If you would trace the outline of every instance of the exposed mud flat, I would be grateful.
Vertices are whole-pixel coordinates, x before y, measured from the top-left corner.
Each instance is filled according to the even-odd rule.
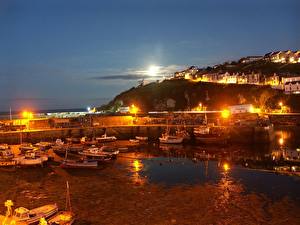
[[[48,168],[20,169],[13,171],[0,171],[0,202],[10,199],[14,201],[15,205],[31,208],[50,203],[56,202],[63,209],[65,204],[65,185],[68,180],[70,184],[72,205],[77,217],[76,225],[91,224],[300,224],[300,208],[296,201],[287,196],[275,200],[259,193],[245,191],[245,187],[240,182],[234,182],[225,175],[216,183],[202,183],[190,185],[181,184],[169,186],[148,182],[147,177],[140,175],[141,167],[129,154],[123,154],[116,162],[104,165],[99,170],[67,171],[57,167]],[[4,203],[0,208],[4,214]]]

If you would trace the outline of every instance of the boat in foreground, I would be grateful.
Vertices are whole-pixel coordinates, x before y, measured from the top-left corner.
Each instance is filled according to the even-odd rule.
[[[1,216],[0,218],[1,224],[34,224],[38,223],[42,218],[48,218],[58,212],[58,208],[56,204],[50,204],[46,205],[36,208],[30,210],[26,208],[22,207],[16,208],[13,213],[12,206],[13,208],[13,203],[10,199],[5,202],[5,206],[7,207],[7,211],[5,216]],[[8,221],[12,222],[8,223]]]
[[[69,211],[61,211],[59,212],[48,220],[48,225],[70,225],[74,223],[75,219],[75,214],[73,212]]]
[[[67,180],[66,187],[67,185],[66,200],[66,207],[64,211],[60,211],[56,214],[53,216],[47,221],[48,225],[70,225],[74,223],[75,219],[75,215],[72,210],[71,203],[69,187],[69,184]]]

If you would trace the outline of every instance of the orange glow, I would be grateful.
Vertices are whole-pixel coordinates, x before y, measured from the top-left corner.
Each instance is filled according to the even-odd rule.
[[[279,102],[279,106],[282,107],[283,105],[283,103],[281,102]]]
[[[33,117],[33,113],[32,112],[24,111],[22,113],[22,117],[28,119],[32,119]]]
[[[226,171],[230,170],[230,167],[228,163],[224,163],[223,166],[224,171]]]
[[[139,110],[138,106],[137,108],[133,103],[130,108],[130,113],[132,114],[136,114]]]
[[[221,114],[222,118],[226,119],[229,118],[230,114],[230,111],[226,109],[222,111]]]
[[[279,142],[280,145],[283,145],[284,143],[284,139],[281,137],[278,142]]]
[[[140,162],[138,161],[140,160],[134,160],[133,164],[135,172],[136,172],[140,171],[142,166]]]
[[[22,117],[27,118],[28,116],[28,112],[27,111],[23,111],[22,113]]]
[[[48,224],[46,220],[44,219],[46,218],[41,218],[39,222],[39,225],[47,225]]]

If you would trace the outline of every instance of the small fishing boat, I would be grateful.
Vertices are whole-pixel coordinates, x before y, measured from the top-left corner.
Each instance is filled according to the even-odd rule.
[[[68,157],[68,149],[65,153],[65,158],[62,162],[60,166],[60,167],[65,168],[74,168],[72,169],[79,168],[97,168],[98,166],[98,162],[95,160],[90,160],[86,157],[78,160],[69,160]]]
[[[100,137],[96,138],[96,142],[97,141],[101,143],[106,142],[112,142],[117,140],[118,139],[114,136],[107,136],[106,133]]]
[[[13,152],[12,151],[8,145],[1,145],[0,148],[0,167],[9,167],[17,165],[15,164],[17,163],[13,160],[14,156]]]
[[[35,147],[30,143],[24,143],[19,146],[19,151],[23,154],[24,154],[28,151],[33,151],[38,149]]]
[[[130,139],[128,140],[132,143],[139,143],[141,141],[137,139]]]
[[[70,143],[78,143],[76,144],[80,143],[81,139],[79,138],[69,137],[71,138],[66,138],[66,141]]]
[[[94,145],[96,145],[98,143],[97,140],[93,139],[92,140],[88,140],[88,138],[86,137],[82,137],[80,141],[81,144],[89,146]]]
[[[52,145],[50,142],[39,142],[33,145],[33,146],[39,149],[40,150],[44,151],[50,149]]]
[[[72,169],[79,168],[97,168],[98,166],[98,162],[94,160],[83,159],[77,160],[72,160],[64,159],[60,166],[63,168],[74,168]]]
[[[48,156],[46,155],[38,155],[36,152],[32,151],[27,151],[25,154],[14,158],[13,160],[17,162],[15,163],[20,166],[35,166],[39,165],[42,166],[44,162],[48,161]]]
[[[14,155],[10,148],[9,147],[7,148],[0,148],[0,161],[4,161],[13,159],[14,157]]]
[[[60,211],[54,216],[48,220],[48,225],[70,225],[74,223],[75,219],[75,214],[73,212],[69,211]]]
[[[81,152],[79,152],[79,154],[84,156],[90,159],[98,160],[102,161],[103,160],[112,159],[116,158],[119,153],[119,151],[114,148],[110,146],[103,146],[99,148],[94,146],[92,147],[87,149]]]
[[[53,152],[57,154],[58,155],[65,155],[66,151],[68,151],[68,153],[78,154],[78,152],[83,150],[83,146],[80,144],[64,144],[64,143],[61,139],[57,139],[54,146],[52,148]]]
[[[36,208],[30,210],[26,208],[22,207],[16,208],[13,214],[12,205],[13,207],[13,203],[10,199],[5,202],[5,206],[7,207],[7,211],[5,216],[0,216],[0,220],[1,224],[10,225],[14,224],[18,225],[25,224],[29,225],[31,224],[35,224],[39,222],[41,218],[48,218],[58,212],[58,208],[56,204],[50,204],[46,205]]]
[[[208,144],[223,145],[227,144],[229,137],[228,132],[225,128],[221,127],[217,127],[211,126],[213,127],[208,127],[208,130],[205,130],[206,128],[201,129],[194,131],[194,135],[197,142],[204,144]]]
[[[181,136],[174,135],[173,137],[173,135],[163,134],[162,137],[159,138],[160,143],[165,144],[179,144],[183,143],[183,139],[185,139]]]
[[[136,136],[135,139],[141,141],[148,141],[148,137],[144,136]]]
[[[11,147],[7,144],[1,144],[0,147],[0,151],[3,150],[11,149],[9,148]]]
[[[46,205],[33,209],[29,210],[29,209],[22,207],[16,208],[14,212],[14,214],[12,218],[16,221],[19,221],[24,222],[28,224],[34,224],[38,222],[41,218],[48,218],[58,212],[58,208],[56,204],[48,204],[50,205]]]
[[[69,183],[67,182],[66,202],[66,207],[64,211],[60,211],[48,220],[48,225],[70,225],[74,223],[75,219],[75,215],[72,210],[71,204],[69,187]]]
[[[210,132],[210,128],[208,126],[204,125],[194,128],[194,133],[195,135],[200,134],[200,135],[203,134],[209,134]]]

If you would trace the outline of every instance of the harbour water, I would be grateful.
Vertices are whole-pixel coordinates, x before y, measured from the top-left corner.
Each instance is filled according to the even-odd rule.
[[[16,206],[31,208],[41,205],[56,202],[63,209],[65,202],[65,183],[69,180],[73,208],[77,216],[76,224],[241,224],[300,224],[300,177],[284,175],[267,170],[268,164],[261,159],[272,154],[272,152],[284,149],[295,149],[300,147],[300,130],[296,128],[278,128],[273,143],[267,146],[234,146],[218,147],[196,146],[143,146],[131,152],[121,153],[115,162],[103,164],[98,170],[63,170],[54,163],[50,167],[38,168],[0,170],[0,202],[10,199],[14,201]],[[4,212],[4,205],[0,205],[0,211]]]

